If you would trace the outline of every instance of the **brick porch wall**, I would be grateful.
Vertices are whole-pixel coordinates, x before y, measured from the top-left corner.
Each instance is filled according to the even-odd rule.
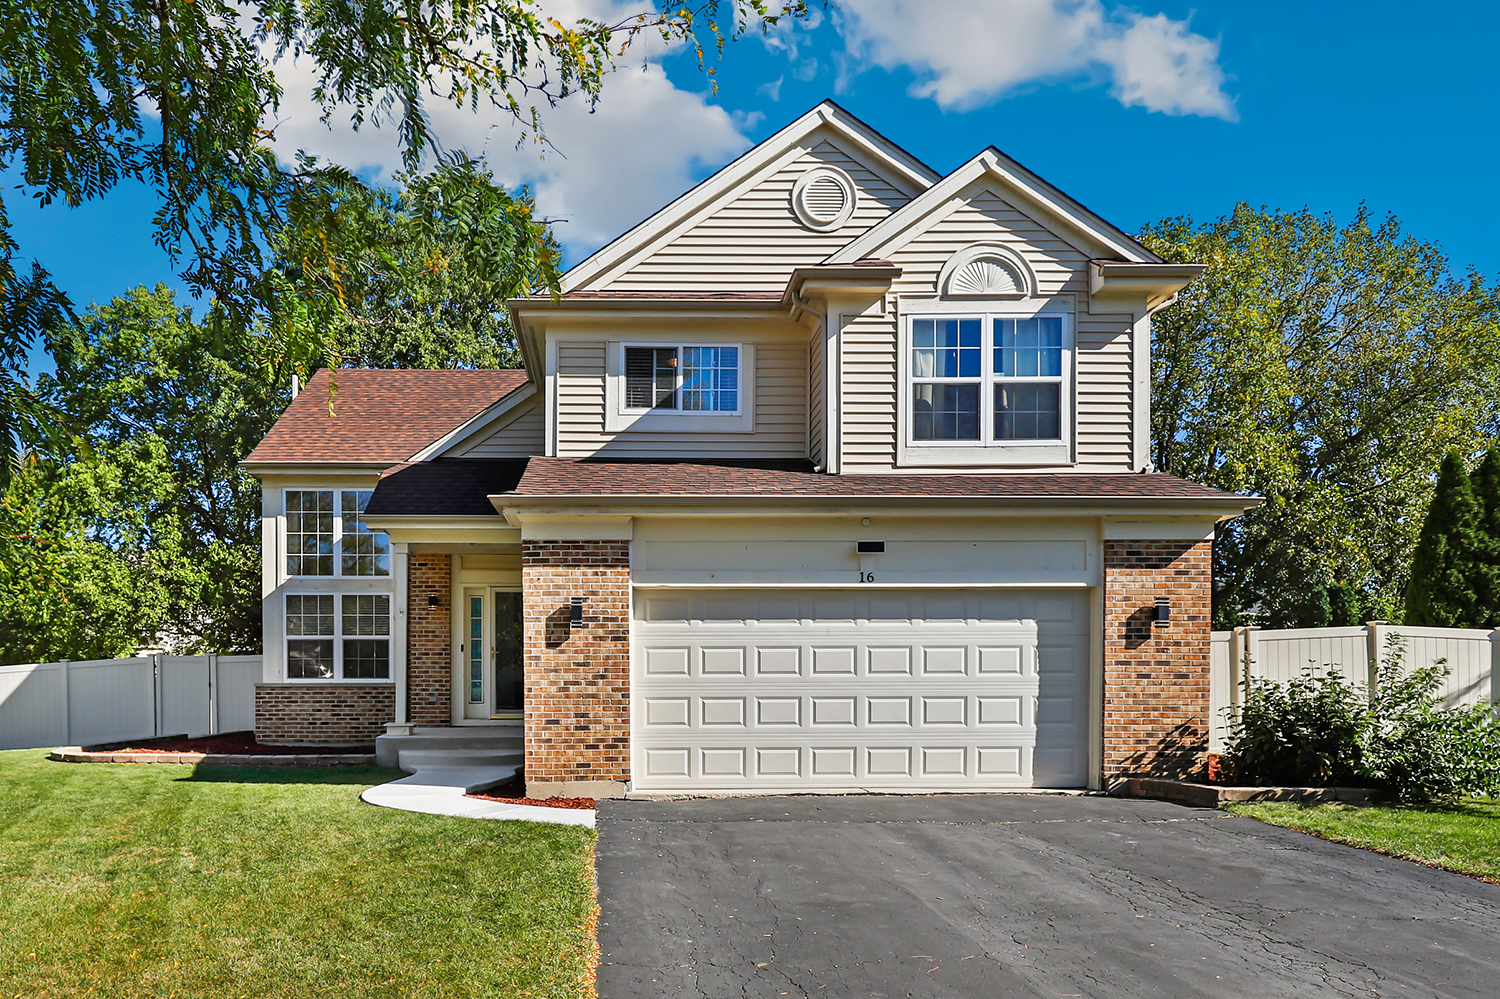
[[[624,541],[524,541],[523,546],[523,594],[525,658],[525,773],[528,781],[628,781],[630,776],[629,745],[629,626],[630,606],[629,543]],[[584,598],[582,626],[569,626],[570,600],[577,595]]]
[[[377,736],[383,733],[385,723],[394,721],[395,693],[393,684],[257,684],[255,694],[256,741],[276,745],[364,746],[373,744]]]
[[[407,672],[408,720],[413,724],[425,726],[451,726],[453,714],[451,634],[451,556],[447,554],[411,554],[408,560],[408,599]],[[435,606],[429,606],[429,596],[438,598]]]
[[[1211,542],[1110,540],[1104,543],[1104,658],[1103,761],[1106,784],[1128,774],[1176,777],[1201,771],[1207,749],[1210,707]],[[1168,626],[1154,625],[1154,601],[1167,596],[1172,607]]]

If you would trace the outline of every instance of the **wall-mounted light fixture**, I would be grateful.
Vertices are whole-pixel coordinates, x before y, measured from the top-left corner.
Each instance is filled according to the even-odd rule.
[[[583,598],[575,596],[571,598],[570,607],[570,625],[573,626],[581,625],[583,621]]]
[[[1164,597],[1157,597],[1155,600],[1155,622],[1157,625],[1166,626],[1170,624],[1170,602],[1168,598]]]
[[[427,606],[430,608],[437,608],[440,604],[440,598],[435,594],[429,594],[427,598]]]
[[[872,554],[881,554],[885,553],[886,547],[886,542],[882,540],[862,540],[857,542],[857,554],[863,555]]]

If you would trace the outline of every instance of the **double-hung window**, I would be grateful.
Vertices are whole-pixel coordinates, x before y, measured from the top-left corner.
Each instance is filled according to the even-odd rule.
[[[1071,348],[1066,316],[1044,313],[1025,316],[998,314],[915,316],[910,321],[907,398],[907,442],[920,463],[923,454],[953,456],[952,448],[1016,447],[1024,459],[1028,453],[1048,462],[1065,453],[1070,421],[1068,378]]]
[[[390,542],[386,533],[369,530],[363,519],[372,490],[291,490],[285,492],[286,526],[286,572],[288,576],[384,577],[391,574]]]
[[[287,678],[293,680],[385,680],[390,678],[391,597],[387,594],[316,594],[288,594],[285,599],[285,615]]]
[[[626,345],[623,349],[624,390],[621,408],[627,412],[672,412],[706,414],[735,414],[741,410],[740,346],[734,345],[645,346]]]

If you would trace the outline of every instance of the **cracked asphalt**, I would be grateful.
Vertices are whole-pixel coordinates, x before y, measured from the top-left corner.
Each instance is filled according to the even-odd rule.
[[[598,815],[599,997],[1025,997],[1468,997],[1500,995],[1500,887],[1221,813],[1150,801],[1034,795],[809,797],[805,796],[660,802],[602,801]]]

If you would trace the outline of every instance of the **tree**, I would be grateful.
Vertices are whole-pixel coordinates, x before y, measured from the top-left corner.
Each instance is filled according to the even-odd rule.
[[[62,467],[62,475],[90,463],[133,480],[138,473],[118,465],[118,456],[144,450],[156,456],[154,488],[114,498],[115,509],[128,511],[140,530],[124,539],[137,551],[171,559],[172,572],[162,579],[153,612],[141,618],[142,642],[155,645],[158,639],[181,650],[246,651],[260,646],[260,485],[237,465],[264,435],[289,400],[289,387],[265,382],[260,357],[269,348],[266,334],[236,332],[197,322],[163,285],[150,292],[141,287],[85,313],[80,320],[53,333],[59,347],[57,376],[42,376],[42,390],[50,403],[86,433],[98,456],[74,454]],[[119,539],[100,532],[90,510],[77,510],[79,530],[117,548]],[[71,586],[86,586],[88,580],[70,573]]]
[[[1477,584],[1479,596],[1477,619],[1480,627],[1500,627],[1500,449],[1490,448],[1470,477],[1479,511],[1478,539],[1479,555],[1477,570],[1479,577]]]
[[[597,103],[605,76],[634,39],[646,35],[723,45],[726,38],[807,12],[802,0],[773,11],[764,0],[704,0],[659,10],[653,3],[615,22],[556,20],[535,0],[395,4],[285,0],[160,0],[122,5],[95,0],[20,0],[0,10],[0,170],[17,173],[23,191],[43,204],[81,205],[130,178],[150,185],[158,196],[155,241],[185,265],[181,279],[214,302],[216,324],[248,329],[259,321],[271,337],[271,380],[334,350],[327,336],[343,313],[342,277],[372,249],[370,230],[343,221],[338,208],[360,181],[345,168],[300,157],[286,164],[271,151],[282,92],[272,65],[277,57],[295,58],[315,69],[313,94],[327,115],[348,113],[355,126],[385,125],[397,129],[408,172],[438,150],[426,113],[429,99],[472,108],[487,100],[513,117],[520,139],[546,140],[539,110],[575,92]],[[55,452],[65,443],[25,377],[25,356],[36,338],[74,318],[72,305],[39,262],[25,268],[0,201],[0,448]],[[556,288],[557,268],[544,221],[514,215],[521,269],[532,286]],[[266,265],[267,247],[302,248],[296,275]],[[0,461],[0,485],[12,465]]]
[[[1141,233],[1142,240],[1168,260],[1206,262],[1210,270],[1154,318],[1152,436],[1157,469],[1236,492],[1263,495],[1263,506],[1221,526],[1215,541],[1214,621],[1222,628],[1248,619],[1269,627],[1296,626],[1332,606],[1316,593],[1341,584],[1355,588],[1364,615],[1396,619],[1422,514],[1432,495],[1431,470],[1451,448],[1472,455],[1497,437],[1500,376],[1500,294],[1476,275],[1453,278],[1439,246],[1407,236],[1393,217],[1376,224],[1364,208],[1345,226],[1307,211],[1287,213],[1240,205],[1228,216],[1200,225],[1187,218],[1165,219]]]
[[[1436,482],[1433,498],[1418,540],[1406,597],[1405,623],[1409,625],[1441,627],[1478,627],[1479,595],[1476,587],[1479,577],[1481,509],[1461,457],[1451,451],[1444,460]]]
[[[142,441],[92,450],[64,466],[23,456],[0,497],[0,663],[94,659],[130,654],[140,645],[151,643],[164,625],[174,589],[172,577],[182,571],[181,545],[175,522],[147,525],[146,511],[172,494],[171,475],[159,441]]]

